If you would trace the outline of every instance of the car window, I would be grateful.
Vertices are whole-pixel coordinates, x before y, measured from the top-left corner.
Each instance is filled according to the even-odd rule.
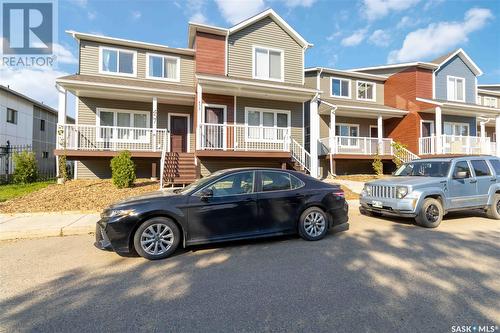
[[[485,160],[472,160],[471,163],[474,170],[476,176],[478,177],[483,176],[487,176],[491,175],[491,172]]]
[[[253,192],[254,176],[254,172],[240,172],[225,177],[208,186],[213,192],[213,197],[229,196],[231,195],[248,194]]]
[[[459,172],[465,171],[466,173],[466,178],[470,178],[471,174],[469,166],[467,162],[465,161],[460,161],[455,164],[455,168],[453,173],[454,177]]]
[[[291,181],[291,188],[293,189],[297,189],[303,187],[305,185],[301,180],[296,177],[292,175],[290,175]]]
[[[262,180],[262,191],[266,192],[267,191],[291,190],[291,182],[289,173],[279,172],[267,172],[263,171],[261,176]]]
[[[436,161],[418,161],[404,164],[393,174],[396,176],[414,176],[437,177],[446,177],[448,173],[450,166],[450,162]]]
[[[492,160],[489,160],[492,166],[495,171],[496,174],[499,175],[500,175],[500,161],[495,159],[490,159]]]

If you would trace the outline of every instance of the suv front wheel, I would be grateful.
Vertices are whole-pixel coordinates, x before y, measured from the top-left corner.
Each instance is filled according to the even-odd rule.
[[[426,198],[423,203],[419,212],[419,213],[415,219],[417,224],[420,226],[428,228],[435,228],[440,225],[444,214],[444,211],[441,203],[439,200],[432,198]]]
[[[492,203],[488,208],[486,212],[486,213],[489,218],[496,219],[500,219],[500,194],[496,194],[493,196],[493,200]]]

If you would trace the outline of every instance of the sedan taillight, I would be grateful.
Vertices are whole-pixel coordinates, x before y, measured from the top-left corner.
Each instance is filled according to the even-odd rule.
[[[335,190],[331,193],[335,196],[341,197],[344,198],[345,196],[345,194],[343,190],[342,189],[339,189]]]

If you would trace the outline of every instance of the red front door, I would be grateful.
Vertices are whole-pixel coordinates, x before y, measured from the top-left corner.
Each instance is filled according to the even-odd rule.
[[[187,117],[177,116],[171,116],[170,121],[171,121],[170,126],[170,130],[171,152],[187,152],[187,136],[188,130]]]

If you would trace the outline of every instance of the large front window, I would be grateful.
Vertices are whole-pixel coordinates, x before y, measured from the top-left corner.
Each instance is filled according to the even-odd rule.
[[[166,56],[160,55],[148,54],[148,66],[147,77],[153,79],[161,79],[173,81],[179,81],[180,71],[180,59],[177,57]]]
[[[465,79],[463,78],[448,76],[447,81],[447,94],[448,100],[452,101],[456,101],[465,102]]]
[[[248,109],[246,111],[246,124],[248,125],[247,134],[247,139],[258,140],[284,140],[290,125],[290,116],[289,112],[283,111],[249,109]]]
[[[444,125],[444,134],[448,135],[461,136],[468,136],[469,134],[469,124],[467,123],[463,123],[445,122]]]
[[[113,74],[129,76],[136,76],[136,70],[135,66],[136,60],[136,53],[137,52],[133,51],[102,47],[100,50],[101,61],[100,62],[100,72],[107,74]]]
[[[107,140],[122,141],[126,140],[137,141],[148,141],[149,129],[149,112],[145,111],[110,110],[104,109],[100,109],[97,113],[97,127],[98,125],[97,136],[99,140]]]
[[[375,93],[376,95],[375,88],[375,83],[371,82],[359,81],[357,81],[357,98],[358,100],[362,100],[375,101]]]
[[[350,90],[350,86],[351,80],[347,79],[336,78],[332,78],[331,81],[331,96],[333,97],[337,97],[350,98],[351,95]]]
[[[281,50],[264,48],[260,47],[254,47],[254,60],[253,77],[257,79],[274,80],[279,81],[283,81],[283,51]]]
[[[358,141],[357,137],[359,136],[359,127],[358,125],[350,124],[337,124],[335,127],[335,131],[336,135],[341,137],[340,140],[340,146],[351,147],[357,147],[358,145]]]

